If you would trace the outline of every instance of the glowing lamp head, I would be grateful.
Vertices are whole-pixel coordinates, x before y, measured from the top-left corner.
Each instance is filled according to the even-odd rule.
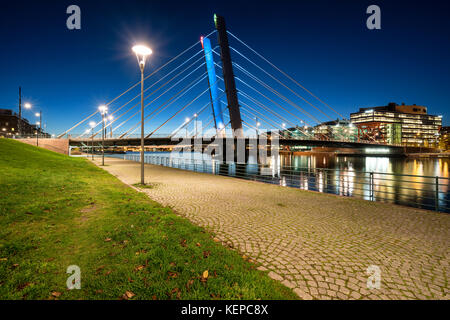
[[[112,115],[109,115],[108,118],[108,120],[112,121],[114,118]]]
[[[185,117],[185,122],[189,122],[190,120],[191,119],[187,117],[186,119]]]
[[[30,109],[31,108],[31,104],[29,103],[25,103],[24,105],[25,109]]]
[[[141,70],[144,68],[146,59],[147,56],[152,54],[152,50],[146,46],[142,45],[136,45],[132,47],[133,52],[135,53]]]
[[[92,122],[89,122],[89,126],[92,128],[93,128],[97,125],[96,124],[94,121],[90,121]]]
[[[98,107],[99,112],[103,115],[106,114],[108,110],[107,106],[103,105],[102,105]]]
[[[40,113],[35,113],[35,116],[38,117],[40,116]]]

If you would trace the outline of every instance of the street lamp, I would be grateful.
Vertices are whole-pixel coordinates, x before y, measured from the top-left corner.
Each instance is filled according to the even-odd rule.
[[[92,160],[94,160],[94,149],[93,134],[93,130],[96,125],[97,124],[93,121],[92,121],[88,123],[90,124],[89,125],[91,129],[90,128],[91,136],[91,148]]]
[[[110,135],[111,139],[113,137],[112,134],[112,122],[114,118],[112,115],[109,115],[108,117],[110,129]]]
[[[41,127],[42,119],[42,111],[38,112],[40,113],[35,113],[35,116],[38,117],[39,117],[39,121],[36,124],[36,135],[37,141],[36,146],[38,146],[39,140],[38,142],[39,134],[40,129],[41,131],[42,125]],[[39,128],[37,127],[39,124]]]
[[[146,59],[148,55],[152,54],[152,50],[144,45],[136,45],[132,47],[132,51],[136,54],[137,60],[140,68],[141,74],[141,160],[141,184],[143,185],[145,184],[144,179],[144,70]]]
[[[104,148],[105,130],[105,117],[108,110],[107,106],[103,105],[101,106],[99,106],[99,112],[101,113],[102,119],[102,166],[104,166]]]

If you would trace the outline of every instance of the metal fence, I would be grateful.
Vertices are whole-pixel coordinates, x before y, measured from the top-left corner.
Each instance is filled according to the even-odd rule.
[[[294,167],[280,166],[276,164],[269,166],[258,164],[223,163],[216,160],[210,160],[183,158],[176,158],[168,156],[145,155],[145,163],[164,166],[193,171],[233,177],[290,187],[335,194],[343,196],[350,196],[372,201],[378,201],[387,202],[420,208],[450,213],[450,179],[445,177],[358,171],[337,169]],[[140,162],[140,154],[126,154],[124,155],[111,155],[115,157]]]

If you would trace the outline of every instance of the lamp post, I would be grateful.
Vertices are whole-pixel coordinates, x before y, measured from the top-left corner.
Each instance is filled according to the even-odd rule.
[[[89,124],[91,129],[90,128],[91,134],[91,150],[92,160],[94,160],[94,147],[93,134],[93,130],[96,125],[97,124],[93,121],[92,120]]]
[[[104,166],[104,148],[105,130],[105,116],[108,110],[107,106],[103,105],[99,107],[99,110],[102,116],[102,166]]]
[[[145,184],[144,177],[144,93],[143,95],[144,89],[144,70],[146,58],[148,55],[152,54],[152,50],[146,46],[140,45],[136,45],[131,48],[136,55],[140,69],[141,73],[141,150],[140,154],[141,166],[141,184],[143,185]]]
[[[110,138],[113,138],[112,131],[112,122],[114,118],[112,115],[109,115],[108,117],[110,129]]]
[[[36,145],[38,146],[39,140],[39,132],[41,128],[42,118],[42,111],[38,112],[40,113],[35,113],[35,116],[38,117],[39,117],[39,121],[36,124],[36,139],[37,137],[36,143],[37,141]],[[39,124],[39,129],[38,127]]]
[[[24,128],[22,126],[22,118],[20,115],[19,119],[18,128],[19,134],[22,138],[23,136],[23,130]],[[29,103],[25,103],[24,105],[25,109],[31,109],[31,104]],[[19,98],[19,106],[20,104],[20,96]],[[21,114],[21,109],[20,112]]]

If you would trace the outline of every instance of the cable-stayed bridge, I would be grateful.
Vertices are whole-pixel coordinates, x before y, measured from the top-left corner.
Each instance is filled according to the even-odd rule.
[[[215,29],[168,61],[145,76],[144,101],[144,119],[145,137],[144,141],[146,146],[168,146],[182,143],[193,144],[196,139],[214,140],[228,138],[249,140],[257,136],[265,136],[266,140],[276,138],[281,146],[343,147],[348,148],[380,147],[401,150],[400,146],[383,143],[366,136],[364,140],[357,134],[358,130],[334,108],[310,91],[264,56],[227,29],[223,17],[214,15]],[[105,146],[136,146],[140,145],[141,111],[141,96],[139,82],[125,90],[112,100],[105,104],[108,109],[108,116],[103,118],[98,110],[87,116],[59,135],[58,138],[69,138],[71,146],[80,146],[89,147],[101,143]],[[326,123],[335,121],[341,126],[340,130],[331,129]]]

